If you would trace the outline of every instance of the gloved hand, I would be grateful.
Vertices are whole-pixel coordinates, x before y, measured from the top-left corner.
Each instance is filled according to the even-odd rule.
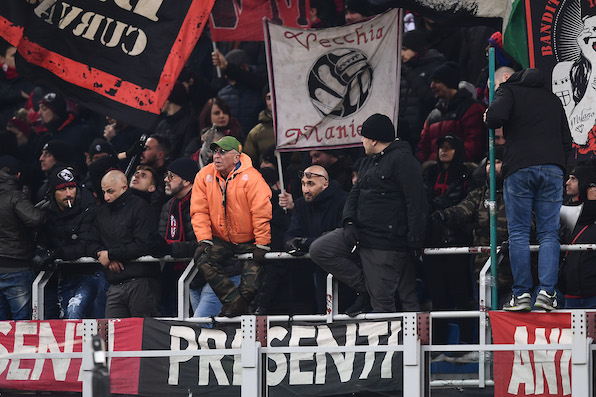
[[[47,249],[40,249],[36,251],[36,252],[33,258],[33,262],[37,270],[51,270],[57,268],[54,262],[57,257],[55,250]]]
[[[350,221],[345,223],[343,229],[344,230],[343,235],[344,241],[349,250],[352,251],[357,245],[359,241],[358,231],[354,223]]]
[[[432,212],[430,216],[433,223],[436,224],[441,224],[445,223],[445,214],[441,211],[440,210]]]
[[[142,153],[146,150],[144,143],[140,140],[138,140],[132,144],[126,151],[126,158],[129,159],[136,155],[140,155]]]
[[[201,241],[198,247],[195,252],[194,256],[194,260],[195,264],[199,263],[202,259],[204,261],[209,259],[210,254],[212,249],[212,243],[210,242],[205,241]]]
[[[286,242],[286,249],[288,253],[294,256],[302,256],[308,253],[308,247],[306,243],[308,239],[300,237],[296,237]]]
[[[266,262],[265,255],[267,253],[271,250],[266,246],[256,245],[254,250],[253,253],[253,259],[256,263],[260,264],[264,264]]]

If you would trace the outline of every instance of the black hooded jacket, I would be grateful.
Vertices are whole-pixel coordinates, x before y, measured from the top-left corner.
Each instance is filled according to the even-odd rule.
[[[413,157],[409,144],[404,141],[395,140],[384,150],[377,154],[367,156],[361,164],[357,180],[348,196],[343,215],[343,224],[349,221],[354,222],[358,230],[361,247],[390,251],[403,251],[421,248],[423,244],[428,210],[426,194],[423,185],[420,163]]]
[[[520,169],[538,165],[556,165],[564,169],[571,150],[572,141],[567,118],[563,107],[559,98],[546,86],[543,74],[538,69],[525,69],[515,73],[506,81],[501,83],[495,94],[494,100],[486,112],[486,123],[489,128],[495,129],[503,126],[503,134],[506,141],[502,172],[504,179],[516,171]]]

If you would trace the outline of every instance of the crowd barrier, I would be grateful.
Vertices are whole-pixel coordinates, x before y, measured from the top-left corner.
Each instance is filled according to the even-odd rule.
[[[570,351],[572,359],[571,380],[574,396],[588,396],[592,394],[593,337],[595,312],[588,310],[557,311],[557,313],[568,313],[571,317],[572,343],[562,344],[555,343],[543,344],[492,344],[493,337],[487,312],[491,305],[490,257],[480,273],[479,294],[480,310],[460,312],[402,313],[360,315],[355,319],[360,322],[384,319],[398,319],[402,322],[403,342],[396,346],[340,347],[329,350],[314,348],[292,347],[287,349],[268,346],[266,341],[255,342],[252,337],[266,332],[270,324],[300,322],[309,322],[315,324],[330,324],[355,320],[338,313],[337,308],[337,284],[329,274],[327,282],[327,312],[323,315],[275,315],[263,317],[242,316],[241,321],[243,340],[240,351],[242,364],[253,363],[242,370],[243,382],[241,396],[260,396],[263,391],[263,354],[310,353],[315,351],[342,352],[391,351],[403,353],[403,385],[403,395],[422,396],[431,388],[448,386],[484,388],[495,384],[493,373],[493,363],[489,352],[516,351]],[[438,380],[429,379],[430,352],[455,352],[479,351],[478,378],[470,379],[457,378]],[[433,318],[477,318],[479,326],[479,341],[477,345],[431,345]],[[189,318],[189,284],[198,271],[191,260],[178,282],[178,317],[164,321],[176,320],[197,323],[216,321],[223,324],[237,324],[239,319],[215,318]],[[53,271],[42,271],[34,281],[33,300],[35,320],[43,320],[43,290]],[[453,247],[427,249],[423,252],[428,255],[455,254],[489,252],[490,247]],[[168,356],[168,349],[160,352],[107,352],[107,357],[135,357]],[[596,244],[562,246],[561,250],[570,251],[596,249]],[[268,253],[265,259],[293,259],[297,258],[285,253]],[[175,261],[169,257],[164,258],[142,257],[138,261]],[[214,354],[212,352],[184,350],[186,355]],[[81,258],[77,263],[97,263],[93,258]],[[25,357],[46,357],[40,353]],[[238,259],[249,259],[251,254],[246,254]],[[531,251],[537,251],[539,246],[531,246]],[[218,354],[224,354],[228,351],[218,349]],[[46,352],[48,358],[56,356]],[[237,350],[228,354],[238,354]]]

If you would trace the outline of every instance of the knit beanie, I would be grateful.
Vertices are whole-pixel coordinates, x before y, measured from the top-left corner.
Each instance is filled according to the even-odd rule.
[[[178,158],[169,164],[168,169],[171,172],[179,176],[183,179],[190,182],[194,182],[195,177],[199,170],[198,165],[196,161],[190,158]]]
[[[355,13],[360,14],[364,16],[372,16],[371,8],[369,4],[366,0],[344,0],[344,11],[349,10]]]
[[[413,51],[417,53],[425,51],[427,44],[426,40],[426,36],[423,31],[417,30],[410,30],[412,31],[405,32],[402,37],[402,47]]]
[[[53,112],[61,121],[67,117],[67,105],[66,100],[63,96],[58,93],[51,92],[42,97],[44,98],[40,100],[40,104],[42,104],[53,111]]]
[[[251,63],[249,58],[247,54],[244,50],[238,49],[234,50],[233,50],[226,54],[225,58],[228,63],[240,66],[241,65],[248,65]]]
[[[88,151],[88,155],[91,157],[97,154],[104,153],[110,154],[114,154],[114,150],[109,142],[108,143],[105,139],[97,138],[91,144]]]
[[[73,151],[72,147],[67,143],[63,141],[57,140],[52,140],[45,144],[42,149],[50,153],[54,157],[57,162],[67,162],[71,159],[71,155]]]
[[[362,124],[361,135],[372,140],[376,140],[382,142],[393,142],[396,138],[395,129],[393,123],[388,116],[377,113],[371,116]]]
[[[442,82],[449,88],[457,90],[461,77],[459,66],[454,62],[447,62],[437,67],[432,73],[431,76],[431,80],[436,81]]]
[[[26,121],[18,118],[13,118],[9,120],[7,124],[11,125],[22,133],[28,138],[29,137],[31,132],[31,128],[30,124]]]
[[[57,190],[62,189],[66,187],[77,187],[78,185],[76,181],[75,173],[73,168],[63,164],[59,164],[53,167],[50,174],[48,184],[48,189],[51,194]]]

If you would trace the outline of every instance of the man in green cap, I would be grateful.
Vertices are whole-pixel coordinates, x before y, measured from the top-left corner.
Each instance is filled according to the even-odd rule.
[[[271,238],[270,222],[272,214],[271,200],[271,191],[259,171],[253,167],[250,157],[242,152],[242,146],[238,140],[231,136],[226,136],[211,144],[213,155],[213,162],[201,169],[195,178],[191,199],[190,211],[194,230],[199,244],[194,259],[202,275],[217,295],[223,306],[220,316],[232,317],[248,313],[249,306],[259,287],[265,253],[269,250]],[[240,283],[237,288],[224,271],[222,263],[233,255],[251,252],[255,259],[243,262]]]

